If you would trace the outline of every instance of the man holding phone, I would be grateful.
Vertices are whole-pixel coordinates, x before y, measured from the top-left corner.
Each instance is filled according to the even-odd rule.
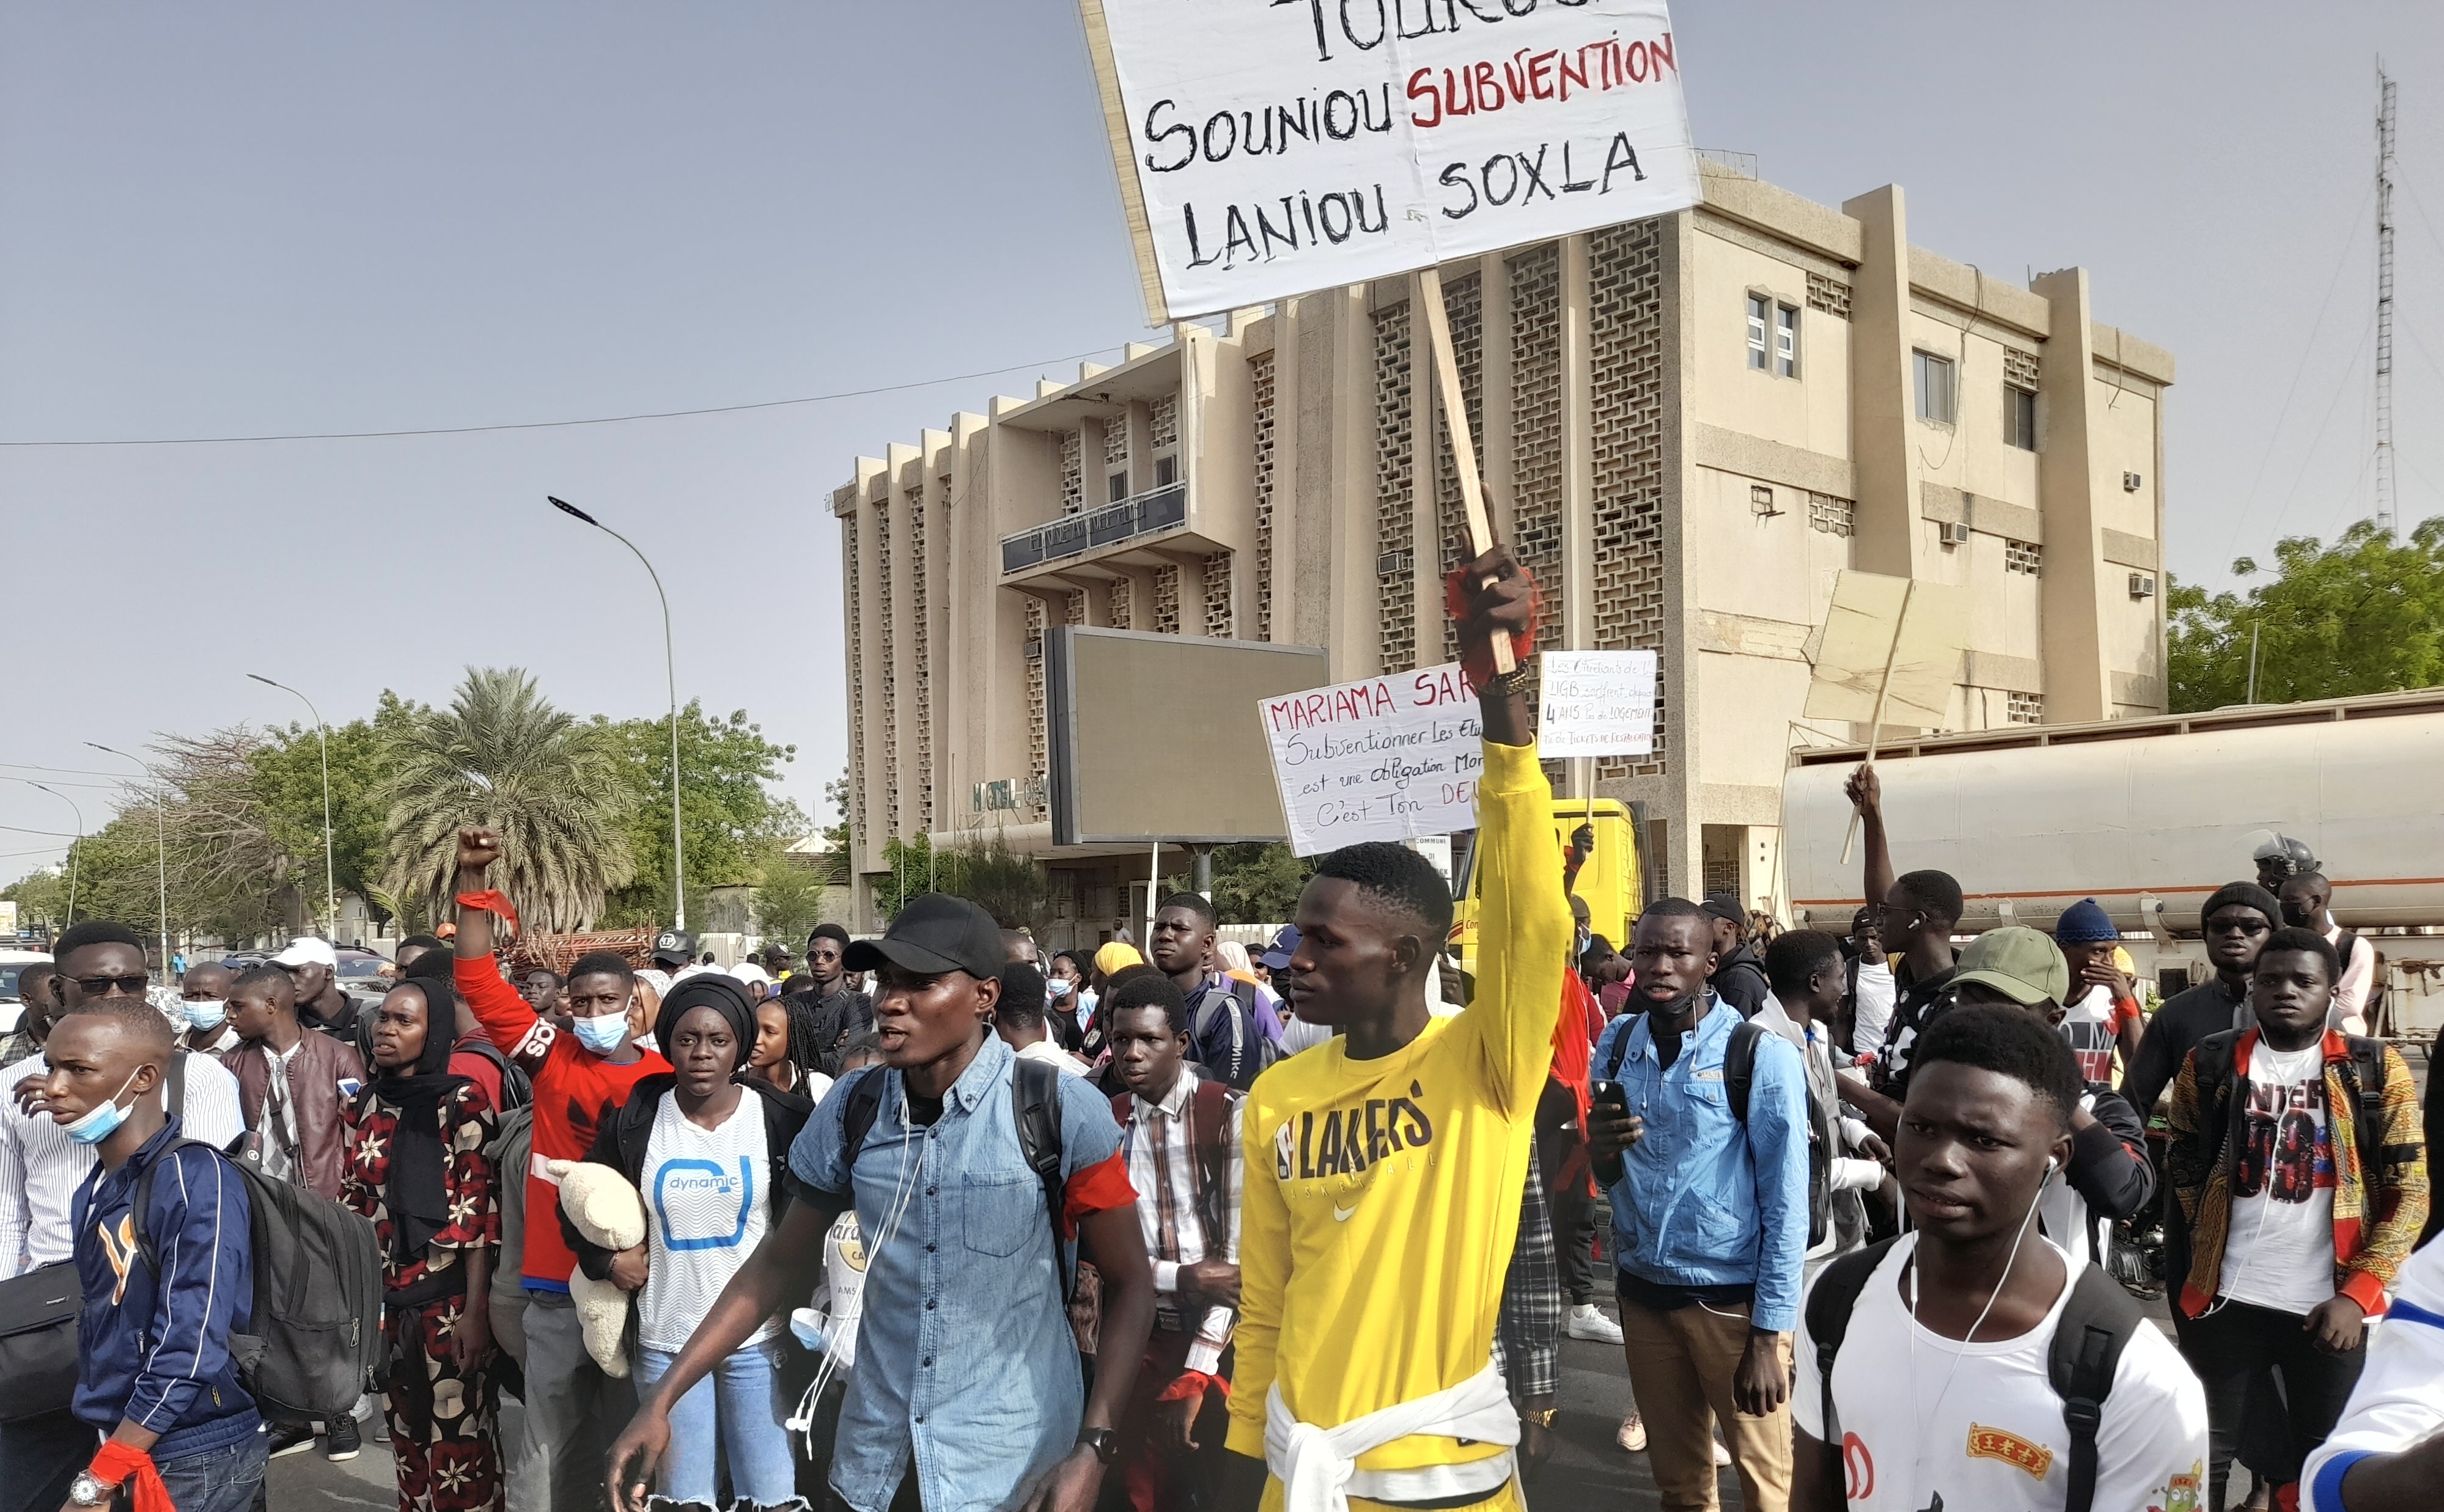
[[[1633,934],[1636,986],[1630,1005],[1606,1030],[1593,1056],[1589,1143],[1598,1177],[1608,1189],[1613,1215],[1622,1333],[1634,1392],[1645,1417],[1655,1481],[1664,1508],[1709,1512],[1717,1504],[1710,1421],[1720,1421],[1749,1512],[1784,1512],[1791,1498],[1790,1334],[1796,1326],[1809,1222],[1805,1067],[1789,1042],[1741,1017],[1707,986],[1716,960],[1711,920],[1695,903],[1666,897],[1645,910]]]

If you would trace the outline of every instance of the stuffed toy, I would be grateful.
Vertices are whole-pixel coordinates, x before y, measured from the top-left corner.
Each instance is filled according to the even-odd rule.
[[[559,1183],[559,1207],[585,1241],[615,1252],[642,1244],[647,1231],[645,1211],[636,1188],[617,1170],[589,1161],[547,1161],[546,1171]],[[625,1378],[631,1367],[622,1347],[631,1296],[607,1280],[594,1281],[580,1267],[570,1273],[570,1292],[587,1352],[607,1376]]]

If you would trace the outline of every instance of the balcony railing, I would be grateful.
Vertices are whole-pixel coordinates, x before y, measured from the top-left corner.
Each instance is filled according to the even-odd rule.
[[[1070,516],[1005,537],[1002,542],[1003,569],[1006,575],[1183,525],[1186,517],[1186,484],[1176,482],[1090,512]]]

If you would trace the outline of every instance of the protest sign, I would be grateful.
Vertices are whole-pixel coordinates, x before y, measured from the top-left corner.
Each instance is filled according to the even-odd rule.
[[[1657,657],[1654,650],[1568,652],[1548,650],[1542,654],[1538,744],[1541,756],[1555,758],[1652,755]]]
[[[1152,323],[1241,307],[1688,208],[1700,199],[1670,16],[1661,0],[1080,0]]]
[[[1260,700],[1257,707],[1270,749],[1292,850],[1303,857],[1366,840],[1402,840],[1475,826],[1475,785],[1482,767],[1479,701],[1454,663],[1416,672],[1369,679]]]
[[[1957,586],[1846,569],[1839,573],[1815,660],[1804,714],[1808,718],[1939,729],[1948,719],[1953,688],[1959,679],[1970,612],[1966,589]]]

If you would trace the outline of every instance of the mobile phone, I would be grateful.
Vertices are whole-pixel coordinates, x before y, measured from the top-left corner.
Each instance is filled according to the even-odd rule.
[[[1591,1103],[1603,1107],[1612,1116],[1625,1116],[1628,1112],[1625,1090],[1618,1080],[1595,1079],[1590,1082]]]

